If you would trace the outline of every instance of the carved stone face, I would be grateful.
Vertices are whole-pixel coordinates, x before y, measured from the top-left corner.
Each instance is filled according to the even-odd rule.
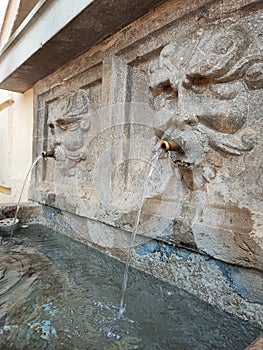
[[[85,159],[84,145],[85,133],[90,127],[90,123],[87,117],[88,109],[87,97],[82,93],[78,92],[71,96],[63,98],[54,105],[50,110],[48,121],[48,125],[51,133],[51,147],[54,151],[56,159],[61,169],[63,170],[65,174],[70,176],[75,174],[74,168],[77,162]]]
[[[210,147],[232,155],[239,155],[244,151],[251,150],[254,146],[252,135],[242,134],[242,126],[246,123],[248,111],[247,106],[249,89],[255,89],[262,88],[262,56],[258,55],[246,56],[246,52],[252,42],[246,31],[238,27],[214,27],[209,31],[201,31],[179,43],[167,45],[160,54],[160,68],[151,77],[152,104],[156,112],[157,121],[156,126],[157,134],[164,139],[175,139],[180,145],[183,152],[177,155],[176,159],[192,165],[200,163],[204,154]]]

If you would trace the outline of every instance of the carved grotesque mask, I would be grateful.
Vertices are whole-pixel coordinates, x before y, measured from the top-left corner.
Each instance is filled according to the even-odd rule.
[[[250,54],[249,50],[253,41],[243,28],[234,26],[230,27],[220,26],[206,30],[200,31],[177,43],[172,43],[164,47],[160,55],[160,67],[152,74],[151,79],[152,105],[156,112],[156,126],[157,134],[164,139],[175,139],[181,146],[182,152],[176,158],[191,164],[199,164],[204,154],[210,147],[232,155],[239,155],[245,151],[251,150],[254,146],[253,134],[242,132],[242,127],[246,123],[248,115],[248,100],[249,90],[260,89],[263,85],[263,77],[262,73],[263,59],[261,54]]]
[[[55,101],[53,108],[50,109],[49,113],[48,124],[51,135],[51,149],[54,149],[55,157],[58,162],[62,162],[60,166],[67,175],[74,175],[74,168],[77,162],[78,162],[85,158],[84,142],[85,140],[85,132],[89,130],[90,126],[90,121],[88,117],[88,101],[86,95],[80,91],[72,95],[63,97],[59,100]]]

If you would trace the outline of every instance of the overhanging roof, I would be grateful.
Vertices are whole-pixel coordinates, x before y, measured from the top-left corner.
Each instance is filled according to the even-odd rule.
[[[64,64],[88,50],[91,47],[119,30],[139,17],[166,0],[80,0],[72,2],[72,0],[40,0],[32,11],[16,31],[0,54],[0,88],[18,92],[24,92],[30,88],[38,81],[54,71],[60,66]]]

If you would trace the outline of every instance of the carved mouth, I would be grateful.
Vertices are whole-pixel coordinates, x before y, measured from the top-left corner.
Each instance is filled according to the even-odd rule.
[[[60,145],[61,146],[56,146],[54,149],[54,153],[55,157],[58,161],[62,161],[66,160],[66,154],[64,148]]]
[[[179,167],[186,168],[192,170],[193,168],[194,163],[191,163],[183,160],[177,159],[178,160],[173,160],[174,164],[175,164]]]

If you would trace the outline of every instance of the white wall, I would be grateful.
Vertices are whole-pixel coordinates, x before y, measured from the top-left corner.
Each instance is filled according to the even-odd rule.
[[[18,13],[18,11],[20,0],[1,0],[0,7],[0,13],[1,11],[0,18],[0,48],[1,50],[8,41],[12,32],[13,26]]]
[[[16,203],[20,195],[24,179],[29,169],[32,162],[32,144],[33,122],[33,91],[32,89],[23,94],[22,94],[0,90],[0,107],[5,101],[12,100],[15,102],[1,111],[0,112],[0,203]],[[22,201],[27,201],[29,182],[28,180],[23,194]]]

